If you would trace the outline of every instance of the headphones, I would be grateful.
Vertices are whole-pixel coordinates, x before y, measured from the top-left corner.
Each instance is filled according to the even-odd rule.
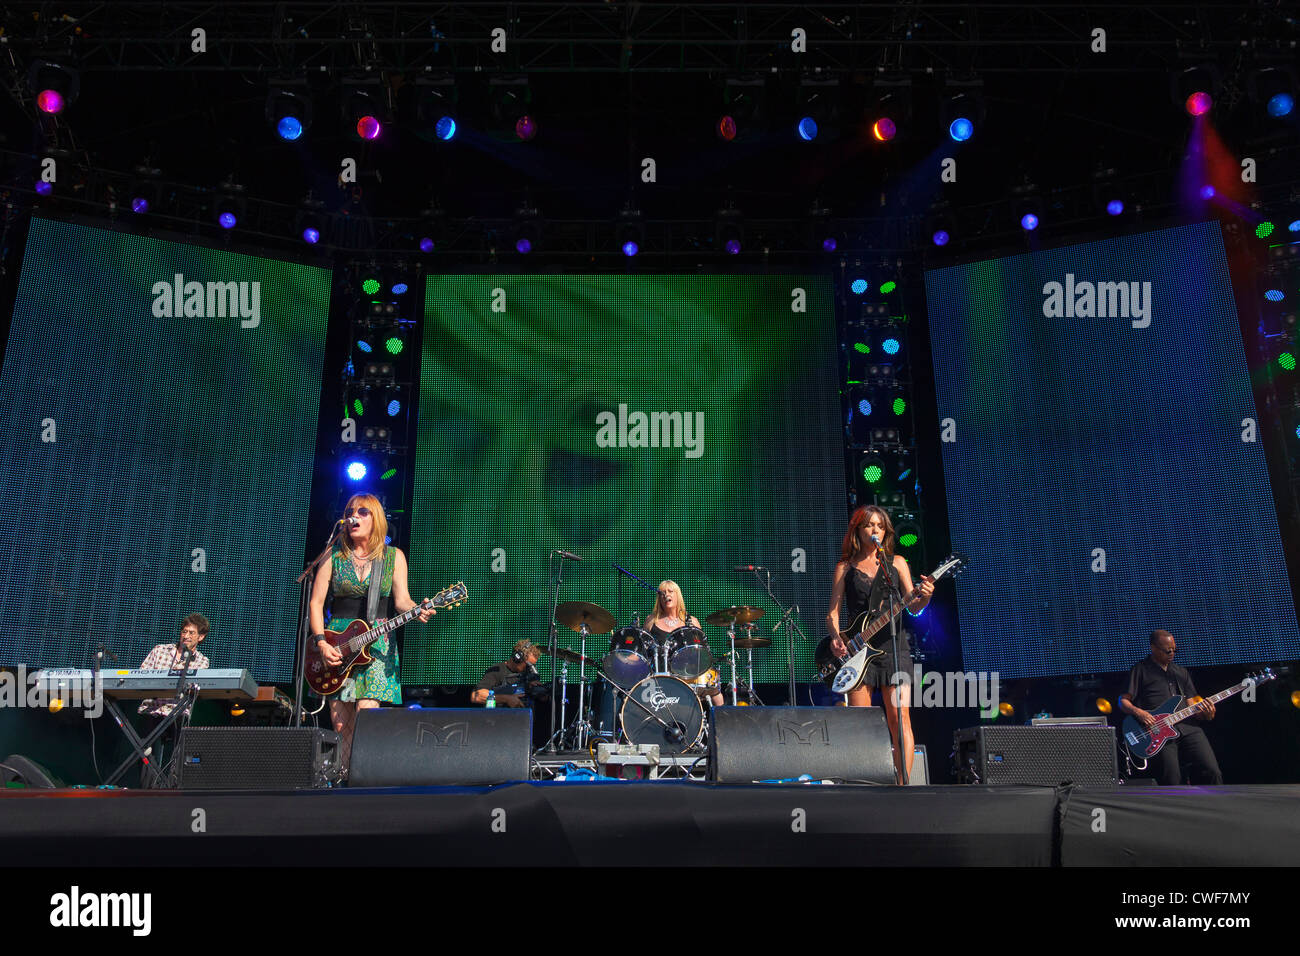
[[[531,641],[525,640],[521,640],[516,646],[511,659],[515,663],[524,663],[527,657],[535,648]]]

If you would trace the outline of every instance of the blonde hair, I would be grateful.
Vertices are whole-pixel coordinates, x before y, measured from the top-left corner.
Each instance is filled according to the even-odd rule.
[[[372,517],[372,531],[366,543],[366,554],[374,555],[383,544],[387,535],[387,523],[382,504],[375,496],[368,494],[359,494],[351,497],[345,506],[344,511],[358,507],[367,507]],[[341,549],[344,556],[349,557],[353,551],[350,537],[344,533],[341,542]]]
[[[674,581],[666,580],[660,583],[660,589],[670,587],[674,590],[680,618],[683,622],[689,622],[690,616],[687,610],[680,587]],[[644,628],[648,630],[661,616],[665,616],[662,607],[662,596],[657,593],[654,607],[643,623]]]

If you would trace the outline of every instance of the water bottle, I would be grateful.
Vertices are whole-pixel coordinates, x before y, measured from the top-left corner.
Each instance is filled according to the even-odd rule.
[[[494,690],[489,690],[486,705],[487,708],[492,709],[496,707],[495,692]]]

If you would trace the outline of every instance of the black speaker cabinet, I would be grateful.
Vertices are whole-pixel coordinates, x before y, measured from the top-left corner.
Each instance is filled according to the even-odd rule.
[[[179,785],[182,790],[277,790],[322,788],[339,779],[339,736],[336,732],[307,727],[186,727],[178,745]]]
[[[922,744],[916,744],[914,748],[914,764],[907,783],[912,786],[928,786],[930,782],[929,778],[927,753],[926,746]]]
[[[1115,785],[1117,778],[1116,740],[1114,728],[1093,726],[994,726],[965,727],[954,734],[954,770],[959,783],[1042,785],[1057,785],[1067,781],[1089,785]]]
[[[525,708],[466,709],[372,709],[359,711],[352,750],[349,785],[353,787],[380,787],[437,785],[460,786],[489,785],[529,779],[533,712]]]
[[[721,783],[749,783],[754,781],[791,779],[806,774],[815,779],[837,779],[888,784],[896,782],[890,738],[882,708],[833,707],[741,707],[724,706],[712,708],[709,741],[710,780]]]

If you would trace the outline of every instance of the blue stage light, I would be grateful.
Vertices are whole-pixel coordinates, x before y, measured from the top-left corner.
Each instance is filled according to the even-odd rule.
[[[1112,199],[1107,203],[1106,210],[1109,215],[1114,216],[1118,216],[1122,214],[1124,210],[1124,205],[1122,201],[1118,199]]]
[[[1021,217],[1020,224],[1025,231],[1031,231],[1037,228],[1039,221],[1038,217],[1032,213],[1026,213]]]
[[[816,121],[811,117],[804,117],[799,120],[797,127],[798,135],[805,141],[811,141],[815,139],[818,133],[818,129]]]
[[[435,125],[435,134],[439,140],[450,141],[456,135],[457,127],[456,121],[451,116],[444,116],[439,119]]]
[[[347,464],[346,472],[349,478],[353,481],[359,481],[365,478],[368,470],[365,463],[359,460],[353,460]]]
[[[1294,99],[1289,93],[1281,92],[1272,96],[1268,101],[1267,106],[1267,110],[1270,116],[1277,118],[1284,117],[1290,114],[1294,107]]]
[[[901,347],[901,343],[896,338],[888,337],[882,342],[882,348],[888,355],[896,355],[899,351]]]
[[[299,139],[303,132],[303,124],[296,116],[285,116],[280,118],[277,124],[277,132],[281,139],[288,141],[295,141]]]
[[[945,230],[940,229],[935,231],[932,236],[933,243],[937,246],[945,246],[950,240],[950,234]]]
[[[387,410],[388,415],[391,417],[398,415],[401,409],[401,404],[399,400],[393,399],[388,403]]]
[[[949,132],[950,136],[954,141],[963,142],[970,139],[973,134],[974,125],[969,119],[962,117],[953,120],[949,127]]]
[[[863,399],[859,402],[858,409],[860,413],[865,416],[870,416],[872,412],[872,406],[869,400]]]

